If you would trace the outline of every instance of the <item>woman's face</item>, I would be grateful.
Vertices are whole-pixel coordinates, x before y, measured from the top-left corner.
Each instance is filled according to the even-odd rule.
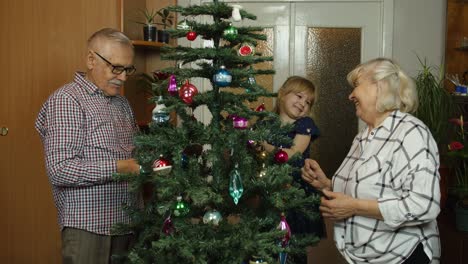
[[[368,124],[374,124],[375,118],[379,115],[376,109],[377,93],[377,83],[361,76],[357,81],[355,87],[352,92],[349,96],[349,100],[353,102],[355,106],[356,110],[356,116]]]

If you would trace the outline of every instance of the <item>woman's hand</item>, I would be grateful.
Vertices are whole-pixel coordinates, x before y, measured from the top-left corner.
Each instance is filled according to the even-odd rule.
[[[348,218],[356,214],[355,199],[350,196],[346,195],[342,193],[334,192],[326,190],[323,190],[324,196],[321,200],[321,204],[319,208],[322,213],[323,217],[328,218],[334,221]]]
[[[321,198],[321,204],[319,208],[322,213],[323,217],[328,218],[335,221],[345,219],[355,215],[363,216],[380,220],[383,220],[383,217],[378,206],[377,200],[372,200],[358,199],[342,193],[323,190],[324,197]]]
[[[316,161],[311,159],[306,159],[303,168],[301,169],[302,173],[302,178],[311,185],[317,189],[320,190],[326,189],[331,190],[331,180],[327,178],[327,177]]]

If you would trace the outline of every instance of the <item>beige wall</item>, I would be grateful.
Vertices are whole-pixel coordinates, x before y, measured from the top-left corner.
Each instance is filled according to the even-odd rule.
[[[429,65],[439,66],[444,64],[446,21],[446,0],[394,0],[394,23],[393,46],[393,56],[401,65],[405,69],[414,77],[420,68],[416,54],[423,58],[426,57]]]

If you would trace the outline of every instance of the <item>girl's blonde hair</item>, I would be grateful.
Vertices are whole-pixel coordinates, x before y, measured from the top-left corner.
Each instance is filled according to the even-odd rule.
[[[285,95],[292,93],[296,93],[305,92],[312,98],[311,103],[309,109],[309,114],[311,113],[311,109],[313,104],[315,100],[315,85],[309,80],[303,77],[299,76],[292,76],[287,79],[279,89],[277,99],[274,110],[279,115],[282,105],[282,101]]]
[[[358,79],[364,78],[377,83],[377,96],[376,109],[380,112],[384,112],[397,109],[401,111],[410,113],[416,111],[418,106],[418,97],[415,83],[400,67],[400,66],[390,59],[386,58],[377,58],[359,65],[347,75],[347,81],[352,87],[356,87]]]

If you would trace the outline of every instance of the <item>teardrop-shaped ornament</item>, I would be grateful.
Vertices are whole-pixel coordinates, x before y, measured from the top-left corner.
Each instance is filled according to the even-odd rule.
[[[238,165],[237,163],[235,167],[230,173],[229,192],[235,204],[237,205],[243,193],[244,187],[243,189],[242,179],[239,171],[238,170]]]
[[[172,96],[174,96],[178,94],[177,84],[175,75],[171,74],[170,77],[168,87],[168,93]]]
[[[285,248],[285,247],[289,245],[289,243],[291,236],[291,230],[289,225],[286,219],[286,217],[283,212],[281,215],[280,222],[278,225],[277,229],[283,231],[285,231],[285,233],[280,243],[281,247]]]
[[[172,221],[171,216],[168,216],[164,221],[163,223],[162,232],[167,235],[171,235],[174,231],[174,225]]]

